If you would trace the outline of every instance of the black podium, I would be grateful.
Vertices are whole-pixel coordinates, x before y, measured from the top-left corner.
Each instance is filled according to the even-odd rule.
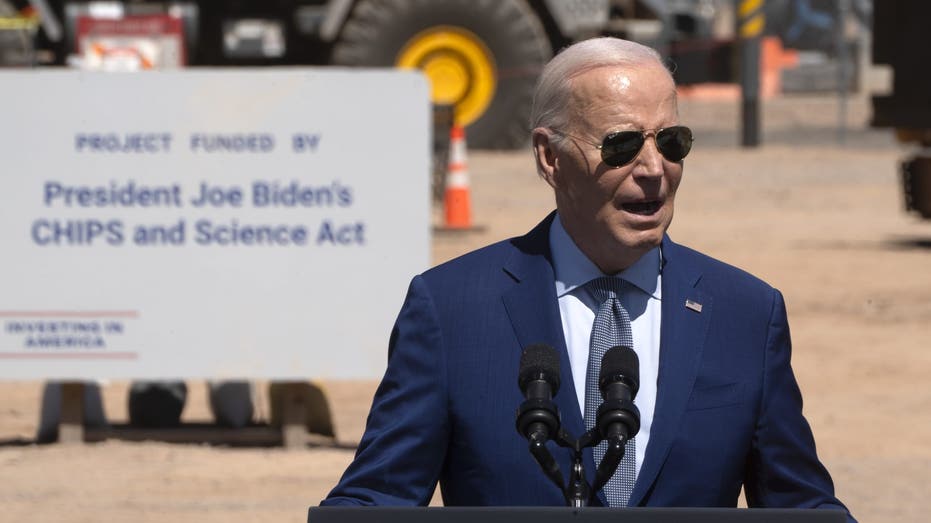
[[[412,508],[390,507],[310,507],[307,523],[532,523],[844,523],[846,514],[840,510],[784,509],[683,508],[636,508],[614,509],[596,507],[580,508],[548,507],[416,507]]]

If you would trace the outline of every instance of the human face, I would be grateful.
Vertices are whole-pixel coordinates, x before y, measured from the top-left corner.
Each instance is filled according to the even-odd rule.
[[[585,72],[572,80],[572,93],[567,109],[570,115],[568,134],[558,146],[554,144],[555,131],[543,128],[534,129],[534,144],[543,174],[555,191],[557,209],[564,227],[580,249],[605,273],[612,274],[627,268],[652,248],[659,245],[673,217],[674,198],[682,176],[682,162],[667,161],[657,150],[653,134],[649,131],[645,144],[632,162],[619,167],[611,167],[602,162],[599,150],[590,143],[600,143],[603,137],[612,132],[626,130],[651,130],[678,125],[675,87],[669,75],[660,64],[631,67],[602,67]]]

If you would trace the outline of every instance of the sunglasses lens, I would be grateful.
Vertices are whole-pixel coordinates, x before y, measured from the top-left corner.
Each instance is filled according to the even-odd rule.
[[[677,162],[686,157],[691,148],[693,140],[692,132],[688,127],[682,126],[674,126],[661,130],[655,137],[657,147],[661,153],[668,161]]]
[[[643,133],[636,131],[622,131],[620,132],[612,133],[604,138],[601,151],[602,155],[602,160],[608,165],[612,167],[619,167],[631,162],[636,157],[643,145],[645,139]]]

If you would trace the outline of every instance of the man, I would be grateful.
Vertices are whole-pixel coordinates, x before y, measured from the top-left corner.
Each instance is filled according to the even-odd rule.
[[[599,493],[598,503],[637,506],[735,506],[742,485],[751,506],[845,508],[834,496],[831,479],[817,458],[810,430],[801,412],[801,397],[789,364],[790,341],[781,293],[756,278],[672,242],[665,234],[673,215],[674,201],[692,134],[679,124],[674,81],[655,52],[635,43],[603,37],[571,46],[548,63],[537,86],[532,117],[532,144],[538,172],[554,189],[557,210],[528,234],[471,253],[415,277],[391,335],[388,368],[376,396],[356,458],[323,504],[427,504],[438,480],[446,505],[565,505],[564,497],[531,457],[526,439],[514,429],[516,407],[524,400],[516,382],[522,349],[539,342],[559,350],[562,384],[554,398],[565,430],[578,437],[592,424],[593,408],[585,394],[598,388],[588,377],[599,374],[589,355],[607,324],[627,333],[639,358],[641,429],[632,443],[629,484],[622,495]],[[550,444],[562,472],[571,470],[570,452]],[[591,281],[619,285],[617,293],[605,298]],[[584,465],[590,481],[597,461],[587,448]]]

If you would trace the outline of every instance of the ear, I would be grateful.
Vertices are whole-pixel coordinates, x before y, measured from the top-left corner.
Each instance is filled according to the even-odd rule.
[[[555,146],[552,141],[552,132],[548,129],[540,127],[536,128],[532,131],[532,145],[538,173],[546,180],[549,185],[555,189],[558,185],[557,181],[558,161]]]

